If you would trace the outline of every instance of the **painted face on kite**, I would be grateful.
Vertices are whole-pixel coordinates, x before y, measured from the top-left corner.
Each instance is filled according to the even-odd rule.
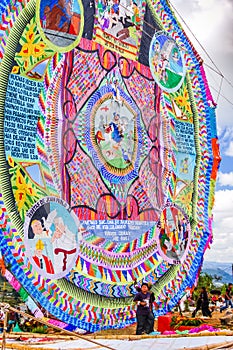
[[[219,159],[214,110],[209,103],[212,99],[206,80],[201,60],[171,14],[167,2],[137,0],[133,3],[128,0],[105,1],[29,0],[9,6],[5,0],[0,7],[2,18],[12,18],[5,25],[0,41],[0,114],[1,145],[0,150],[1,171],[0,176],[1,202],[0,213],[2,273],[20,294],[33,313],[41,317],[43,308],[59,320],[59,326],[70,330],[80,328],[91,332],[106,328],[119,328],[135,322],[136,309],[132,302],[135,292],[134,281],[151,283],[158,309],[153,311],[158,315],[168,312],[194,283],[206,248],[211,241],[211,229],[213,197]]]

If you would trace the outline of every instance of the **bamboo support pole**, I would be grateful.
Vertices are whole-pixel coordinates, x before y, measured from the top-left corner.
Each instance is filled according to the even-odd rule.
[[[233,347],[233,342],[226,342],[223,344],[217,344],[219,345],[213,348],[212,349],[212,350],[223,349],[232,349]]]
[[[9,311],[10,310],[20,314],[21,315],[30,319],[32,319],[36,321],[49,327],[67,334],[76,338],[76,339],[79,338],[86,341],[97,345],[111,350],[117,350],[111,347],[100,343],[93,340],[77,334],[77,333],[66,330],[59,327],[51,324],[41,319],[35,317],[13,307],[7,304],[2,303],[0,304],[5,306],[3,307]],[[2,343],[3,345],[3,341],[2,339]],[[3,347],[2,350],[4,349]]]
[[[3,332],[2,343],[1,350],[5,350],[6,340],[6,334],[7,326],[8,316],[8,312],[5,313],[5,314],[3,326]]]
[[[6,347],[4,348],[11,350],[54,350],[54,348],[45,347],[47,348],[46,349],[43,347],[38,347],[34,348],[35,344],[30,344],[34,346],[33,347],[29,345],[20,344],[12,343],[6,343]]]
[[[232,349],[233,343],[233,342],[229,342],[225,341],[226,342],[217,343],[206,345],[189,348],[183,348],[181,349],[190,350],[218,350],[222,349],[226,350],[228,349]]]

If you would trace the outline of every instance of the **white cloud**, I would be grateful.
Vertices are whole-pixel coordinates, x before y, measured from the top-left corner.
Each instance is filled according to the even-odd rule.
[[[233,141],[231,141],[228,146],[228,147],[225,152],[225,155],[232,157],[233,157]]]
[[[229,140],[231,140],[233,136],[233,127],[230,127],[229,126],[225,127],[224,129],[222,129],[220,137],[221,137],[221,141],[224,142],[229,142]]]
[[[227,155],[226,152],[229,148],[230,143],[233,141],[233,126],[228,126],[221,129],[219,127],[218,132],[220,148],[220,152],[222,156],[225,155]],[[233,114],[233,111],[232,112]]]
[[[232,186],[233,188],[233,172],[225,173],[219,172],[218,175],[218,185],[221,186]],[[233,154],[232,155],[233,157]]]
[[[217,123],[219,130],[229,125],[233,126],[233,106],[230,101],[233,101],[233,88],[226,80],[230,81],[233,85],[233,71],[232,67],[233,55],[233,2],[230,0],[185,0],[171,0],[172,4],[181,16],[182,19],[177,15],[180,22],[188,36],[206,64],[204,66],[211,91],[214,99],[219,104],[216,111],[217,117]],[[219,69],[226,79],[222,79],[222,77],[213,71]],[[207,65],[215,69],[209,69]],[[183,23],[182,18],[184,21],[188,27]]]
[[[232,32],[231,28],[233,16],[233,4],[231,0],[224,0],[220,1],[214,0],[199,0],[195,1],[191,0],[172,0],[171,2],[179,13],[185,22],[194,34],[195,36],[202,45],[206,45],[210,51],[217,52],[223,54],[223,50],[227,53],[232,53]]]
[[[214,222],[213,223],[213,244],[211,245],[211,249],[208,249],[204,257],[205,260],[220,262],[232,262],[233,258],[232,256],[233,236],[233,190],[222,190],[216,192],[215,197],[215,203],[213,213]]]
[[[233,210],[233,190],[219,190],[221,191],[216,191],[215,196],[215,202],[213,211],[215,215],[221,215],[225,213],[227,214],[231,214],[233,221],[233,214],[232,216]]]

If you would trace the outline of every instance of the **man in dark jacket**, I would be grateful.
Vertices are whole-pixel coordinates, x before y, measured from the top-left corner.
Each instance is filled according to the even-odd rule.
[[[149,288],[147,283],[142,283],[141,287],[141,291],[140,291],[136,294],[134,298],[134,302],[137,303],[137,313],[136,311],[137,324],[136,335],[140,335],[144,332],[148,334],[154,331],[154,316],[152,312],[152,303],[153,303],[155,299],[154,294],[149,291]]]
[[[220,312],[221,312],[226,309],[230,306],[232,308],[233,308],[232,297],[232,283],[229,283],[227,289],[226,287],[225,298],[225,305],[220,308]]]
[[[197,305],[195,310],[193,311],[192,316],[193,317],[195,317],[196,314],[199,309],[202,309],[202,313],[204,317],[205,316],[212,317],[211,312],[209,309],[209,300],[207,292],[205,287],[202,287],[201,290],[200,295],[197,301]]]

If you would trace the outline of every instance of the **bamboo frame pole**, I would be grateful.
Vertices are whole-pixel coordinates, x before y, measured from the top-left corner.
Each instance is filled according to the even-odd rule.
[[[88,339],[85,337],[77,334],[77,333],[66,330],[59,327],[51,324],[47,322],[28,314],[9,305],[4,303],[1,303],[1,307],[3,305],[5,310],[10,310],[20,314],[25,317],[32,319],[38,322],[54,329],[60,331],[76,338],[79,338],[86,341],[111,350],[117,350],[111,347],[100,343],[90,339]],[[1,349],[4,350],[4,348]]]

